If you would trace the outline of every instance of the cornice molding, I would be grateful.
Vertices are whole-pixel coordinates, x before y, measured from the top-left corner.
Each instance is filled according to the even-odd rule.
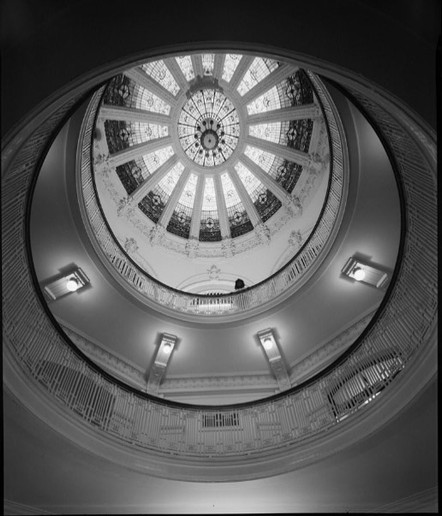
[[[190,393],[202,396],[206,393],[212,395],[227,390],[231,394],[240,393],[245,390],[268,391],[268,396],[279,391],[276,379],[270,374],[259,373],[255,374],[244,373],[236,375],[197,376],[192,377],[184,376],[178,376],[166,378],[159,387],[158,396],[167,397],[176,393]],[[146,387],[146,372],[126,359],[104,348],[103,344],[98,343],[64,321],[59,320],[65,332],[75,345],[95,362],[116,377],[143,392],[147,392]],[[375,309],[370,312],[325,343],[312,353],[292,365],[290,372],[290,380],[293,387],[320,371],[321,367],[330,363],[332,359],[347,349],[361,333],[373,316]]]
[[[323,367],[339,354],[345,351],[356,339],[362,332],[374,315],[376,310],[371,310],[368,314],[352,324],[332,339],[325,343],[312,353],[298,362],[292,365],[290,373],[290,379],[292,387],[308,379],[308,377],[318,373],[321,366]]]

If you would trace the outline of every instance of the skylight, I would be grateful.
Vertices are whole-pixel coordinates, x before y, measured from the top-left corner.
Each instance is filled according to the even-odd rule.
[[[145,64],[141,66],[145,73],[150,76],[168,91],[175,96],[179,92],[179,87],[176,81],[167,67],[164,62],[165,61],[160,60]]]
[[[143,159],[146,165],[148,171],[151,175],[156,170],[174,154],[173,148],[169,145],[169,146],[163,148],[155,151],[143,156]]]
[[[187,81],[191,81],[195,76],[191,58],[188,54],[187,56],[178,56],[175,58],[177,62]]]
[[[231,79],[242,57],[240,54],[226,54],[224,63],[224,67],[222,77],[223,81],[229,82]]]
[[[255,58],[250,67],[245,74],[242,80],[237,89],[240,95],[242,96],[264,79],[268,75],[279,66],[278,62],[270,59],[266,59],[258,57]]]
[[[287,75],[270,75],[281,65],[279,61],[258,56],[246,58],[238,53],[206,53],[176,56],[143,64],[111,79],[105,91],[103,104],[105,108],[103,119],[106,149],[115,165],[115,176],[129,196],[137,191],[137,200],[143,194],[140,208],[152,222],[164,224],[168,233],[209,243],[219,242],[226,238],[237,238],[252,231],[258,220],[265,222],[280,209],[280,187],[291,194],[303,170],[302,166],[287,160],[287,152],[280,152],[272,143],[311,153],[310,144],[318,109],[312,107],[315,99],[308,75],[297,67],[284,63]],[[308,103],[316,117],[290,120],[290,107]],[[159,173],[157,182],[152,175],[170,158],[176,155],[169,171]],[[262,182],[259,178],[261,173],[252,163],[273,179],[274,183]],[[176,205],[166,208],[172,197]],[[231,83],[235,74],[239,80]]]

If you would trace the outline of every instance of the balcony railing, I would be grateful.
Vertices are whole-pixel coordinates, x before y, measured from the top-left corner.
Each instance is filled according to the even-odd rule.
[[[31,262],[27,229],[28,197],[46,145],[77,98],[56,111],[12,156],[6,151],[2,193],[3,273],[3,331],[5,345],[15,364],[27,377],[35,379],[34,388],[58,405],[70,412],[78,421],[102,437],[109,436],[121,443],[139,450],[150,450],[162,456],[210,458],[256,456],[268,451],[295,446],[306,439],[323,434],[331,428],[355,417],[382,396],[392,383],[406,371],[411,359],[419,352],[424,352],[435,327],[437,311],[437,241],[435,167],[429,152],[408,128],[408,121],[395,117],[357,92],[355,96],[375,121],[395,161],[402,196],[403,224],[400,259],[385,297],[375,317],[346,355],[309,381],[265,400],[227,407],[210,407],[188,406],[157,399],[122,384],[93,364],[64,336],[45,305]],[[435,144],[430,138],[427,143],[433,149]],[[92,221],[98,230],[101,223]]]
[[[284,294],[288,295],[309,274],[321,264],[321,257],[331,244],[339,225],[342,201],[346,195],[346,178],[343,133],[339,116],[324,86],[315,74],[309,75],[323,109],[331,148],[331,155],[329,189],[319,220],[305,244],[294,258],[268,279],[252,287],[230,294],[222,294],[211,296],[187,293],[170,287],[160,282],[146,273],[132,261],[117,242],[107,224],[96,196],[94,184],[94,172],[91,159],[92,136],[95,121],[104,90],[99,90],[91,100],[80,135],[82,146],[78,161],[79,165],[79,197],[83,199],[82,205],[83,221],[89,228],[88,235],[98,251],[111,266],[110,270],[124,279],[127,284],[143,297],[150,301],[178,312],[206,317],[223,316],[242,313],[258,308],[265,309],[266,305]]]

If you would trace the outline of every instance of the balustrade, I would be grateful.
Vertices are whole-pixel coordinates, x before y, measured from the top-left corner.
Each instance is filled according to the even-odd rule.
[[[405,223],[403,254],[383,303],[370,327],[366,329],[346,357],[330,369],[305,383],[265,400],[229,407],[203,407],[182,405],[154,398],[122,384],[91,363],[59,331],[48,314],[28,260],[25,227],[28,193],[45,146],[68,111],[80,98],[74,98],[38,128],[10,161],[4,173],[2,193],[3,257],[3,328],[5,345],[25,374],[35,379],[35,386],[83,423],[103,435],[109,434],[128,445],[161,453],[203,458],[248,455],[294,445],[325,431],[362,410],[387,388],[406,369],[412,357],[428,343],[428,335],[436,323],[437,299],[437,256],[436,193],[433,164],[408,130],[410,122],[391,115],[358,92],[353,93],[376,122],[388,146],[393,152],[404,193]],[[314,234],[300,255],[276,276],[255,288],[225,297],[216,296],[214,300],[231,299],[234,310],[242,311],[275,294],[302,274],[320,250],[330,231],[330,221],[323,218]],[[179,293],[139,276],[139,290],[159,302],[161,292],[166,295],[162,301],[172,304],[175,309],[186,311],[197,310],[204,297]],[[128,260],[104,230],[105,226],[92,199],[87,198],[90,219],[107,255]],[[339,179],[335,164],[343,161],[333,135],[333,182],[327,208],[336,215],[339,205]],[[203,422],[217,419],[235,424],[210,428]],[[422,157],[421,166],[417,167],[416,155]],[[92,108],[99,101],[100,95],[94,97]],[[90,180],[83,184],[90,190]],[[83,161],[86,169],[90,163]]]
[[[338,115],[331,106],[329,98],[320,80],[314,75],[309,75],[323,108],[328,127],[332,153],[330,189],[320,219],[307,242],[296,256],[278,272],[270,278],[250,289],[232,294],[222,294],[209,298],[203,295],[191,294],[176,290],[158,282],[143,271],[130,260],[108,230],[93,187],[93,171],[90,159],[91,151],[91,135],[97,111],[103,95],[103,89],[99,90],[94,96],[89,106],[80,138],[83,143],[79,168],[81,195],[86,216],[84,222],[92,227],[91,237],[106,254],[116,273],[123,277],[129,285],[146,298],[176,311],[206,317],[224,316],[241,313],[262,306],[294,288],[301,278],[312,268],[313,264],[319,264],[317,259],[330,241],[330,237],[336,226],[339,210],[344,193],[344,174],[343,146],[337,120]]]

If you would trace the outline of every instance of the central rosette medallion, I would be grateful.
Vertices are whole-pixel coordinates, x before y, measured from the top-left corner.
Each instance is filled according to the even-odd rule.
[[[213,167],[224,163],[233,153],[237,145],[240,132],[240,127],[238,114],[233,104],[219,89],[201,89],[189,97],[181,111],[178,122],[178,136],[182,147],[187,156],[194,162],[205,167]]]

